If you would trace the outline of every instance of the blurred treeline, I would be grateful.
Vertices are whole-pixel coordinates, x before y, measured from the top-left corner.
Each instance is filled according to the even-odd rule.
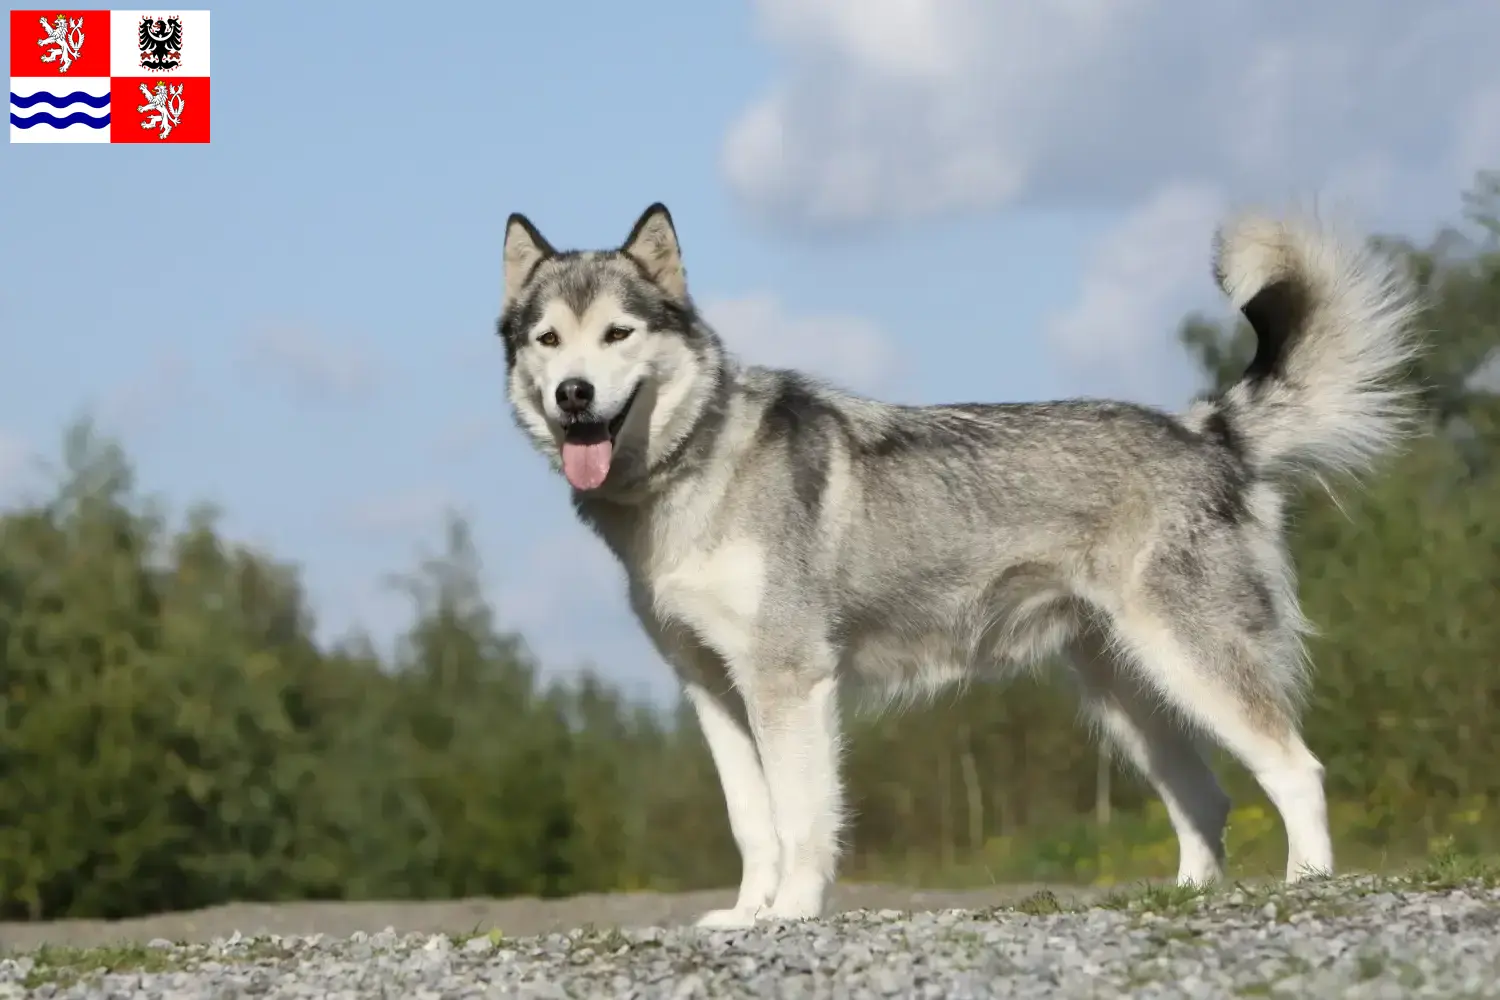
[[[126,455],[83,423],[66,434],[53,495],[0,518],[0,917],[118,916],[225,901],[540,894],[734,884],[739,870],[714,772],[689,713],[631,704],[597,676],[550,682],[483,595],[465,524],[449,523],[443,552],[407,577],[414,615],[394,655],[379,656],[366,641],[320,646],[295,567],[224,538],[207,510],[174,524],[136,488]],[[1435,837],[1482,850],[1500,830],[1500,315],[1500,184],[1492,174],[1466,194],[1464,222],[1422,240],[1382,239],[1426,288],[1433,348],[1414,374],[1428,399],[1428,433],[1362,487],[1340,489],[1342,508],[1312,493],[1297,508],[1294,532],[1306,609],[1324,631],[1312,644],[1318,678],[1308,714],[1309,741],[1325,762],[1343,863],[1376,864],[1425,850]],[[1132,776],[1102,765],[1061,685],[1018,681],[886,717],[852,716],[848,770],[856,813],[847,877],[928,879],[1117,878],[1174,871],[1173,842],[1161,811]],[[1283,858],[1279,826],[1243,774],[1224,769],[1239,802],[1230,837],[1234,871],[1275,870]],[[1180,332],[1210,387],[1236,375],[1250,355],[1247,330],[1192,317]]]

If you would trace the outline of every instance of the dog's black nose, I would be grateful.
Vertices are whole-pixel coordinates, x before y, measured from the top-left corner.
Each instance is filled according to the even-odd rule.
[[[562,381],[556,388],[555,397],[561,412],[570,415],[577,415],[588,409],[594,398],[594,386],[589,382],[580,378],[569,378]]]

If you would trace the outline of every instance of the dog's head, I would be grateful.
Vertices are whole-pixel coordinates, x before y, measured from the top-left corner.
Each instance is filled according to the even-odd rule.
[[[687,290],[685,270],[673,221],[664,205],[654,204],[644,212],[621,247],[609,251],[558,251],[520,214],[511,215],[505,232],[503,305],[499,325],[509,369],[509,396],[518,424],[578,492],[636,484],[674,451],[693,426],[717,383],[721,354],[717,339],[699,320]]]

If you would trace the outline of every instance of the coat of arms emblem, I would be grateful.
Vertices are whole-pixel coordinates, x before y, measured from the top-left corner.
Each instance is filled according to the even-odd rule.
[[[142,129],[159,128],[158,139],[166,139],[174,127],[180,124],[181,116],[185,103],[182,93],[183,85],[170,86],[163,81],[157,81],[153,92],[143,84],[138,87],[148,103],[138,107],[138,113],[156,112],[140,123]]]
[[[66,14],[57,14],[55,21],[55,27],[47,22],[45,18],[38,19],[46,35],[36,43],[51,50],[41,57],[41,62],[48,63],[59,61],[59,71],[66,73],[74,60],[78,57],[85,38],[82,17],[70,20]]]
[[[180,16],[172,15],[164,17],[146,15],[141,18],[138,28],[138,41],[141,67],[154,71],[169,71],[179,68],[182,56],[183,26]]]

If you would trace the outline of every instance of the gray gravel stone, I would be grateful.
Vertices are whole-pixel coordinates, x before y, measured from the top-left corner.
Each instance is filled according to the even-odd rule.
[[[153,998],[261,997],[566,998],[893,997],[1203,998],[1243,995],[1333,998],[1500,997],[1500,890],[1476,884],[1423,893],[1356,877],[1279,891],[1237,890],[1192,898],[1164,892],[1120,905],[1060,913],[1051,898],[1018,909],[847,912],[816,923],[765,925],[747,931],[700,931],[684,927],[558,933],[522,938],[357,932],[349,936],[229,936],[204,944],[172,944],[157,940],[105,971],[96,952],[41,953],[0,958],[0,997]]]

